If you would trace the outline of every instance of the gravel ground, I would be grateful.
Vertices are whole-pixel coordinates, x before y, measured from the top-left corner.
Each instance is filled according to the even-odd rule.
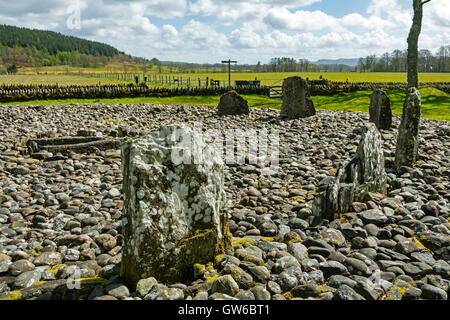
[[[371,194],[367,203],[353,203],[353,209],[334,222],[312,217],[311,205],[338,168],[354,157],[361,133],[360,129],[368,120],[368,113],[321,111],[309,119],[282,121],[278,110],[252,109],[249,116],[216,116],[214,108],[158,105],[71,105],[62,106],[0,107],[0,298],[15,299],[166,300],[244,299],[249,300],[318,299],[323,300],[381,300],[448,299],[450,276],[450,149],[450,123],[425,120],[421,122],[419,160],[415,168],[393,169],[396,139],[400,118],[394,115],[393,129],[382,132],[388,182],[388,195]],[[120,150],[97,151],[90,154],[53,154],[46,152],[26,153],[26,139],[83,135],[114,137],[124,131],[133,136],[144,135],[157,127],[174,121],[201,122],[206,129],[277,129],[280,133],[280,172],[269,176],[262,175],[259,165],[232,165],[226,167],[226,192],[234,249],[207,265],[193,265],[193,282],[166,285],[153,278],[142,280],[135,292],[119,278],[122,246],[121,221],[123,202]]]

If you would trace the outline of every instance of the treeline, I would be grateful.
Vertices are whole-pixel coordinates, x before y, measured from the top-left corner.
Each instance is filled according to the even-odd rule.
[[[18,46],[10,47],[0,44],[0,74],[8,73],[12,74],[17,72],[19,68],[26,67],[34,68],[34,72],[41,73],[41,68],[53,66],[67,66],[85,68],[92,68],[103,67],[111,63],[121,64],[125,65],[130,64],[144,65],[149,63],[146,59],[134,57],[121,53],[111,57],[105,56],[97,56],[78,52],[80,51],[68,52],[63,51],[53,54],[45,49],[39,50],[35,47],[20,47]]]
[[[355,70],[362,72],[407,72],[407,50],[395,50],[391,53],[385,53],[379,58],[374,55],[371,55],[364,58],[360,58],[359,63]],[[442,46],[434,55],[430,50],[424,49],[419,51],[418,67],[420,72],[425,72],[429,73],[438,72],[450,72],[450,46]]]
[[[3,46],[12,47],[32,47],[39,51],[46,51],[52,55],[56,55],[60,52],[78,52],[82,54],[111,57],[119,54],[119,51],[115,48],[109,45],[62,34],[50,31],[34,30],[4,25],[0,25],[0,42]]]
[[[0,74],[5,73],[16,73],[21,67],[30,67],[35,68],[35,73],[40,73],[40,67],[59,66],[68,66],[84,68],[91,67],[95,68],[99,67],[103,67],[113,62],[124,65],[128,64],[145,65],[150,62],[146,59],[133,57],[123,53],[110,45],[65,35],[50,31],[33,30],[29,29],[10,26],[0,25]]]
[[[343,64],[324,64],[316,65],[306,59],[297,59],[289,57],[280,57],[272,58],[267,64],[263,64],[259,61],[256,65],[242,64],[232,66],[234,72],[337,72],[406,72],[407,68],[406,60],[407,58],[407,51],[395,50],[391,53],[386,53],[379,57],[372,55],[360,59],[358,66],[351,66]],[[419,72],[425,72],[429,73],[436,72],[450,72],[450,46],[443,46],[434,54],[429,50],[420,50],[419,55]],[[183,73],[222,72],[227,72],[227,66],[219,63],[215,64],[204,64],[169,62],[161,62],[158,66],[165,66],[168,73],[174,73],[178,72]]]
[[[256,65],[244,64],[231,65],[234,72],[240,72],[312,72],[317,72],[322,71],[320,66],[315,65],[306,59],[301,59],[297,60],[293,58],[286,57],[272,58],[268,64],[263,64],[259,61]],[[228,68],[227,64],[216,63],[218,64],[201,64],[178,62],[161,62],[161,65],[165,66],[168,72],[172,73],[176,72],[185,73],[220,72],[227,72]]]

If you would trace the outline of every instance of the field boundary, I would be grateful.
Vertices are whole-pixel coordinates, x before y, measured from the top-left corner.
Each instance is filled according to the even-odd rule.
[[[0,86],[0,103],[11,102],[37,100],[54,100],[77,99],[111,99],[122,98],[145,97],[164,97],[187,96],[203,96],[220,95],[233,90],[241,94],[246,94],[269,95],[269,87],[265,86],[220,87],[216,86],[206,88],[188,87],[163,88],[161,87],[149,87],[143,83],[139,85],[109,85],[87,86],[59,86],[55,85],[51,86],[44,85],[36,86],[18,85],[4,86]]]
[[[137,85],[133,84],[118,84],[89,86],[85,85],[71,85],[67,86],[51,85],[0,85],[0,103],[36,100],[43,100],[86,99],[99,99],[143,97],[164,97],[187,96],[202,96],[221,95],[233,89],[240,94],[250,94],[265,95],[269,97],[278,99],[282,98],[282,91],[280,86],[234,86],[232,87],[215,85],[206,87],[193,87],[189,86],[171,87],[149,87],[145,82]],[[312,96],[324,96],[331,95],[346,94],[358,91],[371,91],[379,89],[386,90],[402,90],[408,88],[406,83],[387,82],[385,83],[366,82],[360,83],[338,82],[324,81],[310,81],[310,90]],[[435,88],[444,92],[450,95],[450,82],[429,82],[425,83],[421,83],[420,87],[430,87]]]

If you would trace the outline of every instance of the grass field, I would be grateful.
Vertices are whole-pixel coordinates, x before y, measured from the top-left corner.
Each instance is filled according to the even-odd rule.
[[[296,75],[312,79],[319,79],[320,75],[330,80],[337,81],[364,82],[406,82],[406,74],[400,73],[357,73],[352,72],[348,73],[232,73],[232,80],[252,80],[256,78],[262,81],[262,85],[281,85],[284,78]],[[143,98],[107,99],[97,100],[93,99],[73,100],[33,101],[22,103],[9,103],[9,104],[32,105],[40,104],[55,105],[62,105],[72,103],[120,103],[124,104],[135,103],[174,104],[217,106],[220,96],[194,97],[184,96],[168,98]],[[0,75],[0,84],[29,84],[33,85],[44,84],[75,85],[88,85],[126,83],[126,81],[104,78],[95,78],[83,76],[49,75]],[[329,96],[319,96],[313,97],[316,108],[320,110],[343,110],[368,112],[371,91],[360,91],[354,93]],[[437,120],[450,120],[450,95],[433,88],[421,88],[423,106],[422,117]],[[281,101],[270,99],[266,96],[249,95],[244,96],[252,107],[281,108]],[[195,74],[162,74],[168,76],[182,77],[186,79],[190,77],[193,82],[199,78],[203,80],[206,78],[224,81],[228,81],[228,73],[197,73]],[[397,115],[401,115],[406,92],[402,90],[388,91],[391,100],[393,112]],[[435,82],[450,81],[450,74],[420,74],[420,82]]]
[[[162,98],[135,98],[113,99],[99,99],[57,100],[20,102],[14,103],[4,103],[1,105],[66,105],[71,103],[88,104],[94,103],[117,104],[135,104],[139,103],[160,104],[195,105],[212,106],[217,106],[221,96],[178,96],[180,97]],[[329,96],[320,96],[312,97],[317,110],[357,111],[368,112],[369,110],[371,91],[360,91],[348,94]],[[420,90],[422,97],[422,117],[434,120],[445,120],[450,121],[450,95],[433,88],[425,88]],[[273,108],[277,109],[281,108],[281,101],[270,99],[266,96],[254,95],[244,95],[251,107],[256,107]],[[403,105],[405,98],[405,92],[401,90],[394,90],[388,92],[391,102],[393,113],[401,116]]]
[[[319,79],[320,76],[329,80],[344,82],[347,80],[351,82],[407,82],[407,73],[378,73],[340,72],[331,72],[327,73],[323,72],[324,73],[232,73],[232,82],[236,80],[261,80],[261,85],[281,85],[283,79],[293,76],[300,76],[304,78],[315,79]],[[200,78],[201,79],[208,77],[211,79],[223,81],[228,81],[228,73],[197,73],[195,74],[163,74],[178,77],[183,77],[183,79],[191,78],[193,80]],[[450,82],[450,73],[421,73],[419,76],[419,82]]]
[[[371,91],[359,91],[345,95],[321,96],[312,97],[317,109],[324,110],[336,110],[341,111],[345,110],[350,111],[358,111],[369,112],[369,110]],[[422,98],[422,117],[435,120],[445,120],[450,121],[450,95],[434,88],[424,88],[420,90]],[[391,102],[391,106],[393,113],[401,116],[406,95],[403,90],[393,90],[388,92]]]
[[[346,81],[347,79],[351,82],[406,82],[406,73],[363,73],[350,72],[346,73],[232,73],[232,83],[236,80],[261,80],[262,85],[281,85],[284,78],[296,75],[311,79],[318,79],[321,75],[325,78],[334,81]],[[93,78],[85,76],[45,75],[0,75],[0,84],[42,84],[79,85],[89,85],[101,83],[104,84],[130,82],[115,79],[103,78]],[[206,78],[223,81],[228,81],[228,73],[196,73],[194,74],[161,74],[165,77],[168,76],[186,79],[190,78],[194,86],[196,84],[196,80],[200,79],[205,80]],[[420,82],[442,82],[446,81],[450,82],[450,73],[424,73],[419,75]]]

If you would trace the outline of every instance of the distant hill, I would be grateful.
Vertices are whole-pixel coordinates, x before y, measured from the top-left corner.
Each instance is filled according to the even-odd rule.
[[[354,67],[358,65],[359,61],[360,60],[356,58],[354,59],[322,59],[315,62],[313,62],[313,64],[320,65],[346,65],[352,67]]]
[[[21,68],[34,67],[37,72],[39,68],[44,67],[66,65],[81,67],[98,67],[116,63],[124,64],[128,63],[133,64],[146,64],[150,62],[146,59],[133,57],[125,54],[112,46],[102,43],[65,35],[55,32],[23,28],[5,25],[0,25],[0,73],[13,73]]]
[[[100,56],[105,56],[109,57],[117,55],[120,53],[117,49],[109,45],[62,34],[50,31],[37,30],[4,25],[0,25],[0,43],[4,46],[13,47],[17,46],[22,47],[33,47],[39,50],[45,50],[54,55],[60,52],[73,52],[78,51],[79,53]]]

